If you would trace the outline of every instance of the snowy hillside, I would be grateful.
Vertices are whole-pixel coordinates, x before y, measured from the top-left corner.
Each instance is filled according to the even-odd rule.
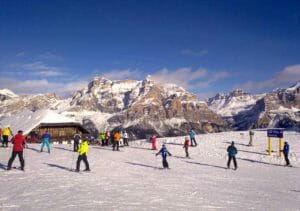
[[[39,152],[39,145],[31,143],[24,153],[26,163],[25,172],[15,169],[8,172],[5,170],[11,151],[10,149],[0,148],[0,173],[3,184],[0,189],[0,210],[125,210],[246,210],[298,210],[300,206],[300,183],[299,179],[300,171],[300,150],[299,133],[289,132],[284,133],[284,140],[289,142],[291,147],[290,160],[294,167],[284,167],[283,158],[279,158],[276,152],[271,156],[266,155],[267,140],[265,131],[255,131],[254,140],[254,147],[248,147],[248,132],[229,132],[203,135],[197,136],[198,147],[189,147],[191,159],[184,158],[184,151],[182,147],[183,137],[173,138],[163,138],[158,140],[160,146],[163,142],[167,143],[167,147],[173,156],[168,159],[171,170],[161,170],[161,156],[154,157],[157,151],[149,150],[151,145],[143,140],[130,142],[130,146],[121,148],[121,152],[113,152],[110,147],[91,146],[88,158],[92,171],[88,173],[76,173],[69,170],[75,167],[77,154],[72,151],[72,145],[53,145],[51,154]],[[238,167],[236,171],[226,169],[226,148],[233,139],[236,143],[236,147],[239,151],[237,157]],[[273,140],[274,150],[277,151],[277,141]],[[19,166],[19,162],[16,158],[12,166]],[[84,169],[83,162],[80,169]]]
[[[214,97],[207,99],[207,103],[210,109],[211,109],[223,117],[231,117],[243,111],[250,110],[255,104],[258,100],[264,97],[264,95],[251,95],[247,93],[245,93],[241,90],[235,90],[232,92],[227,94],[221,93],[218,94]]]

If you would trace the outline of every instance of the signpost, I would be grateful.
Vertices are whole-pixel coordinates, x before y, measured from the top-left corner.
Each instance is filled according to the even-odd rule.
[[[271,138],[273,137],[275,138],[279,138],[279,154],[280,158],[282,153],[281,151],[282,149],[283,137],[283,130],[285,129],[281,128],[275,128],[271,129],[267,129],[268,143],[268,155],[271,155],[272,149],[272,142]]]

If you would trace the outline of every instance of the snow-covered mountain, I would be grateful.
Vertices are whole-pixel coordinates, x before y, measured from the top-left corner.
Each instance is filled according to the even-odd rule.
[[[195,95],[190,93],[178,86],[170,84],[164,86],[155,82],[149,76],[142,81],[126,80],[112,81],[102,77],[96,77],[89,83],[85,89],[76,91],[70,99],[61,99],[54,94],[36,95],[25,95],[7,99],[0,103],[1,119],[7,116],[14,115],[24,109],[35,111],[46,108],[55,110],[59,113],[72,117],[81,122],[88,128],[96,134],[107,129],[112,130],[126,129],[133,137],[140,138],[150,134],[155,133],[161,136],[171,135],[173,136],[186,134],[190,128],[194,128],[196,132],[217,132],[229,129],[221,117],[209,109],[205,102],[198,101]]]
[[[228,94],[217,94],[215,97],[207,99],[207,103],[210,109],[221,115],[223,119],[227,120],[234,128],[239,129],[259,128],[270,127],[282,127],[287,128],[300,129],[300,83],[298,83],[286,89],[278,89],[271,91],[273,92],[257,95],[252,95],[245,93],[241,90],[236,90]]]

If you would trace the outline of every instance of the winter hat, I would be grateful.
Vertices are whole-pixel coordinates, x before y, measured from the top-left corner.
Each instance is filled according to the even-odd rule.
[[[232,141],[231,145],[234,145],[234,141]]]

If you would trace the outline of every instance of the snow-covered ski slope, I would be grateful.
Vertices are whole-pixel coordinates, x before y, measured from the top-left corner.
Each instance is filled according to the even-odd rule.
[[[159,139],[159,147],[162,142],[167,142],[167,147],[173,156],[168,159],[171,170],[161,170],[161,156],[155,157],[155,151],[150,150],[150,144],[143,141],[131,142],[129,147],[123,147],[120,152],[113,152],[110,147],[90,146],[90,152],[88,158],[92,171],[76,173],[69,170],[75,167],[77,154],[72,152],[72,145],[54,145],[50,155],[46,152],[40,153],[38,144],[31,144],[25,151],[26,172],[15,169],[8,172],[4,170],[10,155],[11,149],[0,148],[0,173],[1,177],[0,194],[0,210],[300,210],[300,134],[295,132],[285,132],[284,140],[290,142],[291,160],[293,167],[284,167],[284,159],[278,157],[276,152],[271,156],[266,155],[267,140],[265,131],[255,131],[253,147],[248,147],[248,132],[244,132],[231,132],[201,135],[197,136],[198,146],[189,148],[191,159],[184,158],[185,153],[182,144],[185,138],[167,138]],[[226,149],[231,141],[235,141],[239,151],[237,156],[238,170],[226,169]],[[277,151],[278,139],[273,139],[273,150]],[[20,166],[19,161],[16,157],[13,166]],[[80,169],[84,169],[83,162]]]

